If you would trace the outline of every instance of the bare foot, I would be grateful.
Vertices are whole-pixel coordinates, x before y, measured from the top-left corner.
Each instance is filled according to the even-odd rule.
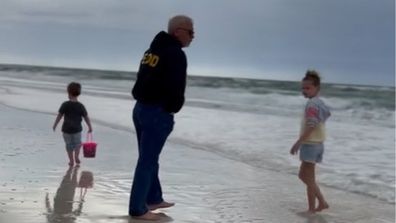
[[[74,166],[74,163],[73,162],[69,162],[68,165],[70,166]]]
[[[80,159],[76,158],[75,161],[76,159],[76,163],[77,165],[81,163]]]
[[[306,214],[311,215],[315,214],[316,210],[314,210],[308,209],[306,212]]]
[[[171,203],[164,201],[158,204],[156,204],[148,205],[148,209],[150,210],[154,210],[162,208],[167,208],[171,207],[175,205],[175,203]]]
[[[318,205],[318,207],[314,210],[318,212],[319,212],[325,209],[328,209],[329,207],[329,205],[325,202],[323,203]]]
[[[155,221],[160,220],[160,216],[157,214],[150,211],[149,211],[144,214],[139,216],[132,216],[132,218],[140,220]]]

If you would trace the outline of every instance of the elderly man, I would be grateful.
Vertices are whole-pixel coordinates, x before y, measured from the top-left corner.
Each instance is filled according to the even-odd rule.
[[[137,219],[150,220],[158,220],[160,216],[150,211],[160,208],[165,208],[173,206],[175,204],[164,201],[160,181],[158,177],[159,165],[159,156],[167,138],[173,129],[174,121],[174,114],[180,111],[184,103],[184,96],[186,84],[187,66],[187,61],[186,56],[182,49],[184,47],[188,47],[194,37],[193,21],[189,17],[182,15],[177,15],[170,19],[168,25],[168,32],[162,31],[156,35],[149,48],[144,54],[141,61],[135,84],[132,90],[132,94],[136,101],[133,111],[133,120],[137,136],[139,155],[132,185],[129,208],[129,215]]]

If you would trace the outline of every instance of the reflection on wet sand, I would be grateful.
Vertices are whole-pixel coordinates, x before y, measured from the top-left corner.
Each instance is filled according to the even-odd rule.
[[[300,212],[296,214],[307,219],[307,222],[305,223],[328,223],[328,222],[322,214],[318,213],[311,214],[306,211],[304,212]]]
[[[88,188],[92,188],[93,186],[93,173],[89,171],[82,171],[80,175],[80,179],[78,183],[78,187],[80,188],[80,201],[83,202],[85,201],[85,195],[87,194]]]
[[[87,192],[87,189],[93,187],[93,176],[92,172],[88,171],[82,171],[79,182],[77,179],[79,167],[70,167],[67,171],[60,184],[55,195],[53,202],[53,206],[51,206],[51,202],[48,193],[46,194],[45,203],[47,211],[47,219],[48,223],[74,223],[76,219],[82,212],[83,205],[85,196]],[[80,188],[80,194],[77,201],[74,201],[77,186]],[[78,203],[77,207],[73,210],[73,204]]]

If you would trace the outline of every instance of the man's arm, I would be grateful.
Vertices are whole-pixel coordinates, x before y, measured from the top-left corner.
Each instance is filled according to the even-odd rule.
[[[175,113],[179,111],[182,107],[184,103],[184,96],[186,84],[186,78],[187,62],[186,57],[183,51],[179,50],[180,51],[172,51],[168,52],[166,64],[166,70],[167,76],[165,85],[166,89],[165,104],[165,109],[169,112]]]

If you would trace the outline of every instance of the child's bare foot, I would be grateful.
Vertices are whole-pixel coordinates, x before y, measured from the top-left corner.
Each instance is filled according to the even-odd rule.
[[[310,215],[315,214],[316,210],[313,210],[309,209],[305,212]]]
[[[328,209],[329,207],[329,205],[325,202],[323,203],[318,205],[318,207],[314,210],[318,212],[319,212],[325,209]]]
[[[154,210],[162,208],[166,208],[171,207],[175,205],[175,203],[171,203],[164,201],[160,202],[162,203],[156,204],[148,205],[148,209],[150,210]]]
[[[132,216],[132,218],[142,220],[153,221],[160,220],[160,216],[157,214],[150,211],[149,211],[144,214],[139,216]]]
[[[76,158],[75,161],[76,159],[76,163],[78,166],[81,162],[80,159]]]

